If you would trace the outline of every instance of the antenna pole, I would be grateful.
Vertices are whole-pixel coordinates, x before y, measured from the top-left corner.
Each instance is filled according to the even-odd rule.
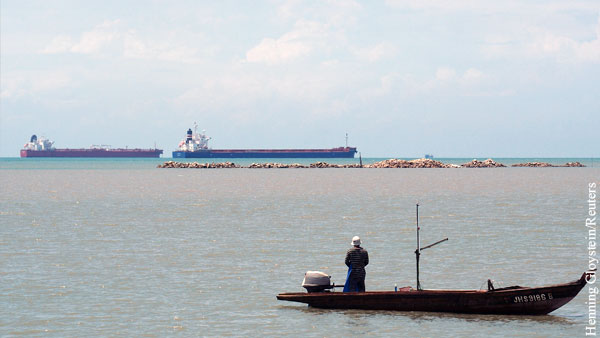
[[[420,250],[421,252],[420,245],[420,238],[419,233],[420,229],[419,224],[419,205],[417,202],[416,207],[416,211],[417,231],[417,250],[415,251],[416,257],[416,270],[417,286],[417,290],[422,290],[420,283],[419,276],[419,266]]]
[[[417,202],[416,206],[416,210],[417,230],[417,249],[415,250],[416,260],[417,285],[417,290],[422,290],[419,277],[419,263],[421,251],[432,247],[448,240],[448,238],[443,239],[427,246],[423,247],[421,247],[420,242],[420,238],[419,215],[419,205]]]

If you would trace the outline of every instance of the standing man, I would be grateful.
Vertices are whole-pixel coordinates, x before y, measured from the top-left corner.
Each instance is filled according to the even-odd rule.
[[[344,287],[344,291],[354,292],[352,291],[361,292],[365,292],[365,279],[366,275],[365,266],[369,264],[368,252],[360,246],[361,242],[359,236],[354,236],[351,243],[354,246],[348,250],[345,259],[345,263],[349,268],[349,272],[346,284],[348,288]]]

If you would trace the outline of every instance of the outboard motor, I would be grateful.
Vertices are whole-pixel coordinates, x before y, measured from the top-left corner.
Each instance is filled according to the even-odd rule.
[[[331,277],[325,273],[320,271],[307,271],[303,280],[302,285],[309,293],[316,292],[325,292],[333,288],[337,287],[335,284],[331,285]]]

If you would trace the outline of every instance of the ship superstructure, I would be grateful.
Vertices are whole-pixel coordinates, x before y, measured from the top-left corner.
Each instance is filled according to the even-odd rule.
[[[186,152],[195,152],[204,150],[208,150],[208,141],[212,138],[207,137],[204,129],[201,134],[197,132],[197,125],[195,122],[194,127],[194,132],[191,128],[187,130],[186,138],[179,143],[178,150]]]
[[[55,150],[54,145],[53,147],[54,142],[47,139],[43,137],[38,138],[35,134],[31,136],[30,141],[24,144],[23,149],[23,150],[40,151],[51,150]]]

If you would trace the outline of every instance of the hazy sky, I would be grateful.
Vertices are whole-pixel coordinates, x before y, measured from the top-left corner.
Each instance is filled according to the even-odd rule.
[[[423,0],[347,1],[45,1],[1,0],[1,65],[0,157],[18,156],[20,149],[33,133],[53,139],[57,147],[87,147],[93,144],[109,144],[115,147],[152,147],[155,143],[168,157],[195,121],[211,138],[212,148],[260,148],[331,147],[343,145],[345,132],[364,157],[420,157],[429,152],[438,157],[600,157],[600,0],[581,1],[437,1]]]

